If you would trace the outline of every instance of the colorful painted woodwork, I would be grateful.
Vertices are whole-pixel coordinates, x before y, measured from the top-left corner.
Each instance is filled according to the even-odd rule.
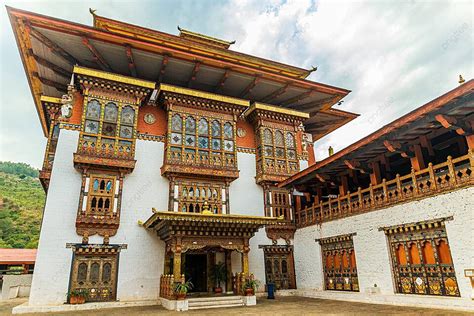
[[[264,253],[265,270],[266,284],[273,283],[277,290],[296,289],[296,280],[294,267],[293,246],[287,245],[283,246],[279,245],[273,245],[271,246],[259,246],[263,249]]]
[[[342,235],[333,237],[329,237],[317,240],[321,246],[325,288],[327,290],[352,291],[359,292],[359,286],[356,260],[352,236],[354,235],[350,234],[348,235]]]
[[[388,227],[381,228],[387,236],[389,244],[394,278],[397,292],[407,294],[437,295],[444,296],[460,296],[445,227],[445,221],[450,220],[448,217],[439,219]]]

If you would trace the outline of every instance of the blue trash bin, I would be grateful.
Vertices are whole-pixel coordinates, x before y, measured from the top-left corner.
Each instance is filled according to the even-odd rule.
[[[267,294],[267,299],[275,299],[274,292],[275,294],[275,284],[273,283],[268,283],[267,286],[267,290],[268,296]]]

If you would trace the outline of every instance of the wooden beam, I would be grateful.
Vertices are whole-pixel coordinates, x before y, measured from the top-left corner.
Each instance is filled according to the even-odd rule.
[[[223,88],[228,77],[231,69],[227,68],[224,73],[219,82],[214,91],[216,93],[220,91]]]
[[[366,169],[362,168],[361,164],[359,161],[353,160],[344,160],[344,164],[350,169],[353,170],[359,170],[360,172],[365,174],[366,173]]]
[[[38,73],[36,72],[32,72],[33,76],[39,79],[40,82],[45,85],[52,87],[56,89],[60,92],[65,92],[67,91],[66,84],[62,84],[51,80],[46,78],[40,77]]]
[[[48,68],[58,75],[63,77],[69,79],[71,78],[72,72],[68,71],[65,69],[39,56],[35,55],[31,49],[30,49],[27,54],[35,59],[36,62],[41,65],[47,68]]]
[[[404,146],[399,142],[387,140],[384,140],[383,144],[387,149],[389,151],[395,153],[400,153],[401,156],[405,158],[413,158],[414,156],[412,152],[407,146]]]
[[[472,129],[468,126],[462,122],[458,122],[455,118],[447,115],[439,114],[435,116],[436,121],[438,121],[444,128],[457,131],[456,132],[456,133],[462,136],[468,135],[472,134]]]
[[[288,84],[287,84],[271,93],[260,100],[260,102],[268,102],[279,96],[287,91],[290,86],[289,82]]]
[[[157,81],[161,83],[165,74],[167,65],[168,65],[170,55],[166,54],[164,54],[163,57],[161,64],[159,76]]]
[[[133,77],[137,77],[136,65],[135,64],[133,55],[132,50],[130,45],[125,45],[126,50],[126,54],[128,61],[128,65],[130,72]]]
[[[315,175],[316,179],[317,179],[321,182],[325,183],[326,181],[322,176],[316,173]]]
[[[44,45],[53,53],[67,61],[69,64],[74,65],[80,65],[80,64],[77,59],[76,59],[70,54],[58,45],[52,41],[47,37],[35,29],[30,26],[29,23],[25,23],[27,32],[37,39],[39,41]]]
[[[258,76],[256,76],[247,86],[240,94],[239,97],[241,98],[245,97],[248,93],[249,95],[253,89],[260,80],[260,77]]]
[[[292,103],[294,103],[298,102],[307,98],[314,94],[315,92],[314,90],[311,90],[307,91],[294,97],[280,103],[279,105],[282,106],[293,105],[290,107],[295,107],[296,105]]]
[[[316,101],[310,102],[296,106],[298,107],[298,109],[302,110],[309,109],[314,107],[318,107],[318,110],[322,108],[327,104],[332,104],[338,101],[339,96],[333,96],[331,97],[326,98]],[[292,108],[297,107],[294,105],[292,106],[288,106]]]
[[[87,37],[83,36],[82,39],[83,44],[87,47],[92,54],[94,59],[96,62],[102,69],[103,70],[107,71],[112,72],[112,69],[103,57],[92,44]]]
[[[187,83],[187,87],[189,88],[194,80],[196,79],[196,76],[200,69],[201,64],[202,63],[198,61],[196,62],[195,63],[189,79]]]

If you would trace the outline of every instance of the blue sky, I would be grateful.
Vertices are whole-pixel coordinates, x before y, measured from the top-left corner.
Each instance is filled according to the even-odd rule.
[[[457,86],[458,74],[469,80],[474,75],[473,21],[472,14],[474,6],[472,1],[422,1],[418,0],[396,1],[283,1],[279,0],[261,1],[223,1],[180,1],[0,1],[3,5],[0,9],[1,26],[0,33],[1,56],[0,65],[0,160],[26,162],[40,169],[43,159],[45,142],[4,5],[6,5],[81,23],[91,25],[92,19],[88,9],[93,7],[100,15],[176,34],[178,25],[187,29],[236,42],[231,49],[307,68],[318,65],[318,71],[312,74],[309,79],[350,89],[351,93],[338,108],[362,114],[357,119],[315,143],[317,160],[327,157],[327,146],[332,145],[337,151],[404,114]]]

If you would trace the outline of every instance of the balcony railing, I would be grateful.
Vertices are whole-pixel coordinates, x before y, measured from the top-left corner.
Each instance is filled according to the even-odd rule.
[[[94,156],[108,158],[133,159],[134,155],[133,142],[129,141],[103,141],[99,144],[96,139],[87,139],[82,139],[78,148],[78,153],[85,154],[90,156]]]
[[[363,189],[359,188],[358,191],[334,198],[328,201],[315,204],[296,212],[296,221],[297,227],[303,227],[348,216],[354,215],[429,196],[474,184],[474,150],[466,155],[453,159],[449,155],[447,161],[436,165],[429,163],[428,168],[418,171],[412,170],[412,173],[403,176],[397,175],[395,179],[389,181],[383,180],[381,184],[375,185],[371,185],[367,188]]]

